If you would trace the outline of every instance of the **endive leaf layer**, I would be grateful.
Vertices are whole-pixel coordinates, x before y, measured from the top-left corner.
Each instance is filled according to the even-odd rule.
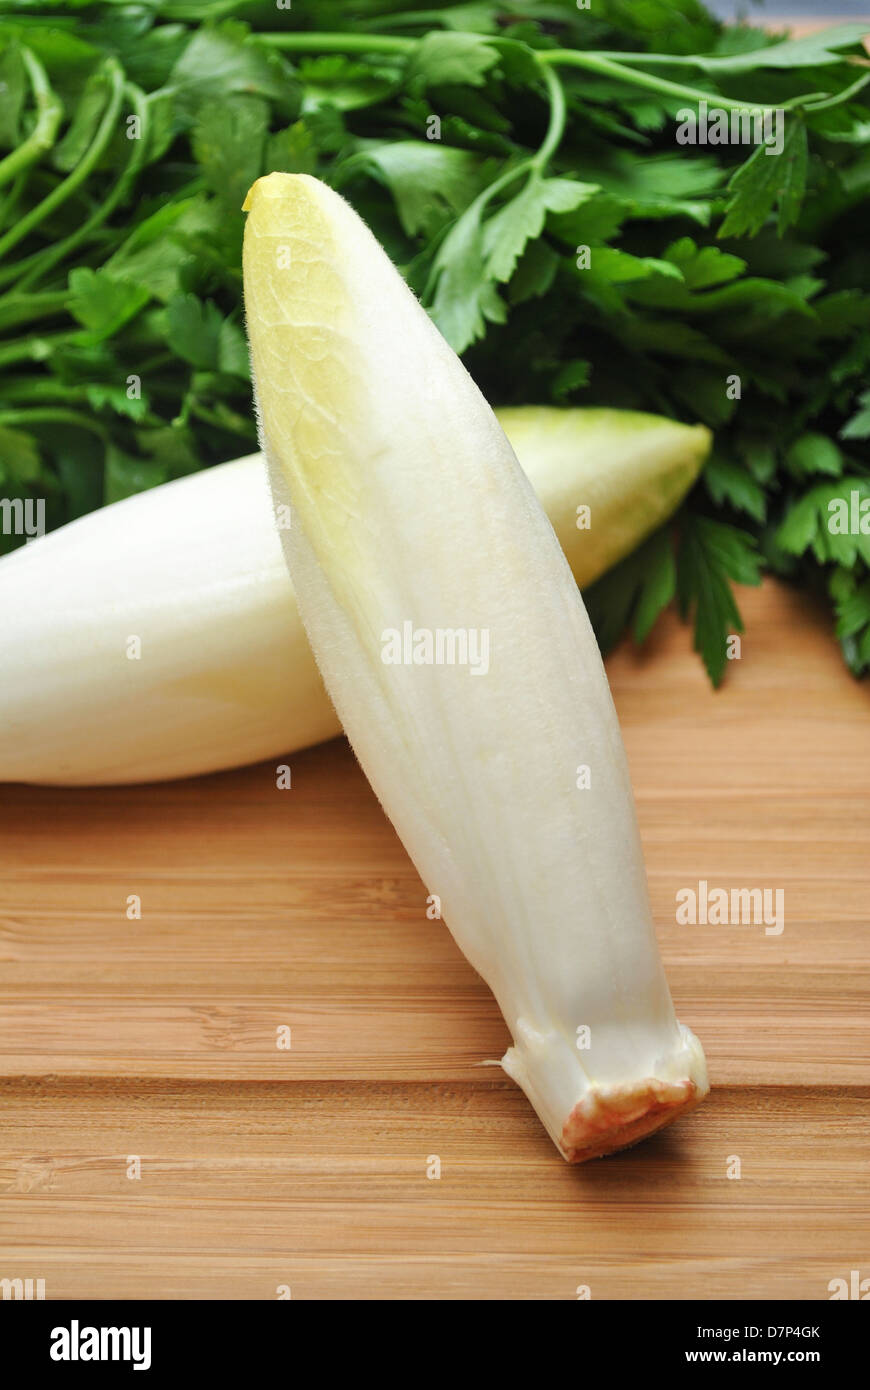
[[[278,758],[340,732],[339,720],[323,687],[303,629],[275,524],[262,455],[252,455],[142,493],[92,513],[0,559],[0,780],[82,785],[148,781],[210,772],[268,758]],[[667,517],[694,481],[708,448],[709,432],[638,412],[519,406],[498,413],[582,586],[590,583]],[[578,504],[591,507],[590,529],[576,526]],[[131,636],[140,638],[140,655],[129,647]]]
[[[261,434],[276,503],[292,510],[293,525],[280,533],[301,612],[327,688],[360,762],[463,952],[491,986],[514,1037],[502,1065],[522,1085],[564,1157],[576,1161],[632,1143],[696,1102],[708,1089],[703,1054],[695,1037],[676,1020],[654,935],[624,750],[600,657],[577,587],[555,535],[497,420],[365,225],[339,196],[311,177],[274,174],[257,181],[248,197],[244,257],[245,299]],[[437,637],[447,631],[488,652],[486,662],[437,661]],[[415,640],[396,660],[389,635],[410,630]]]

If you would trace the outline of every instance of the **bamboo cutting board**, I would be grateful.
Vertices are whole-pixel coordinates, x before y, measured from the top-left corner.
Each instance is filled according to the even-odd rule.
[[[509,1038],[490,993],[459,954],[443,924],[427,920],[424,889],[342,740],[292,757],[292,790],[277,790],[273,764],[177,784],[102,791],[0,788],[0,1278],[44,1278],[47,1296],[268,1299],[385,1297],[552,1298],[743,1297],[829,1298],[829,1280],[870,1275],[868,968],[869,696],[843,669],[824,616],[808,610],[809,600],[771,583],[741,598],[748,631],[723,691],[712,694],[684,629],[669,618],[641,655],[624,648],[607,665],[632,767],[657,927],[679,1015],[705,1043],[714,1089],[704,1106],[636,1149],[571,1170],[558,1156],[523,1095],[494,1067]],[[711,886],[783,888],[786,929],[676,925],[675,894],[704,878]],[[127,919],[129,896],[141,898],[142,919]]]

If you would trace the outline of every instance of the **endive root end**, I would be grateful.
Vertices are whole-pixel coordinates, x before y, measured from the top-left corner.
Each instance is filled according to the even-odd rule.
[[[562,1130],[560,1148],[569,1163],[578,1163],[629,1147],[671,1122],[680,1113],[691,1109],[703,1099],[707,1090],[690,1077],[671,1083],[649,1077],[634,1084],[602,1089],[596,1088],[574,1107]]]

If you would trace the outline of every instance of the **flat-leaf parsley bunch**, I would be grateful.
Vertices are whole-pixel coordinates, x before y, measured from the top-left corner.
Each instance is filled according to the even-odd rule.
[[[694,0],[599,0],[588,10],[566,0],[482,0],[435,6],[402,0],[312,0],[288,9],[258,0],[141,0],[141,4],[7,1],[0,6],[0,488],[6,497],[43,499],[50,525],[255,447],[241,301],[241,199],[265,171],[312,172],[341,191],[363,215],[493,403],[555,402],[646,409],[711,425],[717,442],[700,482],[674,521],[586,593],[601,643],[607,648],[629,627],[641,641],[673,597],[694,622],[696,644],[715,683],[725,671],[727,635],[741,626],[731,584],[756,582],[765,567],[829,594],[846,660],[856,674],[870,668],[870,245],[870,64],[857,23],[796,39],[718,23]],[[753,109],[781,136],[775,155],[764,141],[718,143],[715,120]],[[694,144],[677,134],[698,118]]]

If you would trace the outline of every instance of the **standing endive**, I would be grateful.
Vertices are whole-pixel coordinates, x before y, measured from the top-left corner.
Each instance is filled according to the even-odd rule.
[[[576,585],[551,527],[491,410],[363,223],[339,196],[309,176],[273,174],[256,182],[248,196],[244,257],[245,300],[262,439],[276,502],[291,508],[292,524],[281,536],[301,613],[328,690],[360,762],[463,952],[491,986],[514,1037],[502,1066],[522,1086],[564,1157],[576,1162],[633,1143],[698,1101],[708,1089],[703,1052],[691,1032],[677,1022],[655,941],[626,761],[603,667]]]

